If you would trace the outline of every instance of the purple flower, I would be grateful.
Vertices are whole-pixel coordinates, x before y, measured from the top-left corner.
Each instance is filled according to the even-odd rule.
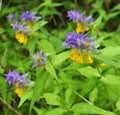
[[[4,75],[7,77],[6,79],[8,82],[10,86],[11,84],[15,86],[17,85],[15,84],[18,84],[20,88],[27,86],[28,86],[28,83],[30,85],[29,81],[26,80],[26,78],[28,74],[28,73],[22,75],[21,76],[19,72],[11,71],[9,71],[9,73]]]
[[[8,21],[12,22],[16,20],[16,18],[14,14],[12,13],[10,13],[7,17]]]
[[[64,43],[62,44],[65,46],[70,47],[68,48],[73,48],[74,49],[75,48],[81,50],[91,50],[93,48],[94,44],[94,39],[93,38],[89,38],[88,39],[87,34],[79,34],[75,32],[71,33],[73,34],[67,33],[66,35],[66,39]]]
[[[21,20],[27,22],[32,22],[32,23],[37,21],[42,17],[35,16],[35,14],[27,11],[26,11],[22,13],[21,16]]]
[[[41,67],[45,65],[46,63],[46,57],[47,55],[42,52],[39,52],[35,54],[31,57],[34,59],[33,68],[36,67]]]
[[[17,32],[22,33],[28,33],[29,29],[29,27],[28,26],[22,25],[16,22],[16,23],[12,25],[13,29]]]
[[[77,23],[89,23],[94,21],[94,20],[91,16],[85,17],[83,12],[81,15],[80,13],[74,10],[71,11],[68,11],[68,18],[74,22]]]

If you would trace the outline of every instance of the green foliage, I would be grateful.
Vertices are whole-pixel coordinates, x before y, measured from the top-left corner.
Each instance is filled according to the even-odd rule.
[[[32,1],[28,0],[5,0],[0,2],[0,59],[0,97],[7,102],[8,106],[9,105],[22,114],[27,115],[70,115],[92,115],[96,114],[103,115],[120,115],[120,38],[119,40],[120,32],[120,22],[119,18],[120,12],[120,5],[119,0],[85,0],[81,1],[77,0],[36,0]],[[93,57],[93,63],[89,64],[85,63],[81,64],[69,59],[69,54],[73,51],[63,46],[67,32],[71,32],[75,30],[75,25],[68,20],[67,15],[67,11],[73,10],[75,9],[81,12],[86,12],[87,16],[88,15],[94,16],[95,20],[90,26],[90,36],[95,39],[97,50],[90,55]],[[21,44],[16,40],[15,36],[16,32],[12,29],[11,24],[6,18],[9,13],[13,13],[16,15],[18,22],[23,23],[20,20],[20,16],[23,11],[30,11],[36,13],[37,16],[41,16],[41,19],[33,25],[26,45]],[[31,81],[30,87],[25,87],[20,98],[15,94],[15,86],[12,86],[7,83],[5,74],[13,70],[22,73],[20,74],[28,73],[27,79]],[[47,55],[46,60],[46,64],[41,67],[33,67],[34,60],[31,56],[40,51],[41,51]],[[0,115],[2,114],[6,115],[10,114],[12,115],[12,111],[8,108],[6,108],[0,101]]]

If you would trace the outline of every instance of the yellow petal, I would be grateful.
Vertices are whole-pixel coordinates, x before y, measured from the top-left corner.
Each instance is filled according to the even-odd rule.
[[[100,66],[103,67],[107,66],[107,64],[103,63],[101,63]]]
[[[18,96],[19,97],[21,97],[22,93],[22,89],[21,89],[18,87],[16,87],[15,92]]]
[[[89,53],[88,52],[87,59],[87,63],[89,64],[93,63],[93,61]]]
[[[84,33],[84,28],[83,30],[82,24],[77,24],[76,31],[78,33]]]
[[[17,39],[19,43],[23,43],[25,45],[27,42],[27,37],[23,34],[17,33],[16,35],[16,39]]]
[[[76,60],[76,59],[78,56],[78,51],[79,50],[75,49],[70,53],[69,58],[73,59],[71,60]]]
[[[79,63],[84,63],[84,58],[82,50],[81,49],[80,54],[77,59],[76,61]]]

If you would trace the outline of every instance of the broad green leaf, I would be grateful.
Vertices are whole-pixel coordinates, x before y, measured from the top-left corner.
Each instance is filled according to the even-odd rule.
[[[56,108],[55,108],[51,110],[46,112],[45,115],[64,115],[65,111],[64,109],[58,107]]]
[[[81,74],[89,78],[91,78],[95,77],[100,76],[98,73],[97,69],[93,68],[90,66],[86,67],[83,68],[77,69]]]
[[[36,78],[34,87],[33,92],[33,93],[30,106],[29,113],[30,114],[32,109],[35,102],[36,100],[37,102],[37,100],[41,95],[42,97],[44,86],[44,85],[46,82],[48,78],[48,73],[44,71],[42,72],[40,72],[40,69],[37,69],[36,74]]]
[[[108,74],[104,77],[102,77],[101,81],[103,82],[106,88],[110,98],[112,98],[110,99],[117,101],[115,100],[119,99],[120,95],[120,91],[119,93],[120,89],[120,77],[118,76],[113,75],[109,74]]]
[[[92,105],[85,103],[80,103],[73,105],[74,106],[70,109],[75,113],[82,114],[93,114],[106,115],[117,115],[115,113],[108,111],[105,110],[94,105]]]
[[[57,95],[53,93],[45,93],[43,96],[45,99],[47,103],[47,104],[51,105],[55,105],[56,106],[60,105],[59,100],[60,102],[60,97]]]
[[[57,55],[53,58],[53,65],[56,66],[60,65],[60,64],[68,58],[69,52],[70,51],[66,51],[66,52],[61,53]]]
[[[101,52],[103,55],[110,56],[120,55],[120,46],[111,46],[107,47],[101,50]]]
[[[90,91],[89,98],[90,102],[94,103],[95,101],[98,97],[98,89],[96,88],[95,87],[91,93]]]
[[[75,70],[79,68],[85,67],[87,65],[83,64],[80,64],[76,62],[72,62],[74,63],[71,63],[67,66],[64,68],[62,69],[67,70]]]
[[[52,57],[55,55],[55,51],[54,48],[50,42],[46,40],[39,40],[41,41],[37,43],[37,44],[39,48],[39,50],[41,50],[46,53]]]

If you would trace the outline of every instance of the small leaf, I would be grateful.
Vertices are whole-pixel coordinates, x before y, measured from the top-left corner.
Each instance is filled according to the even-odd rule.
[[[69,52],[70,51],[66,51],[66,52],[61,53],[57,55],[53,58],[53,62],[54,66],[58,66],[59,65],[68,58]]]
[[[95,101],[98,97],[98,89],[96,88],[94,88],[92,92],[91,92],[89,96],[89,99],[93,104]]]
[[[53,93],[45,93],[43,96],[45,99],[47,103],[47,104],[52,105],[56,105],[56,106],[61,104],[59,103],[60,97],[57,95]]]
[[[46,112],[45,115],[64,115],[65,111],[64,109],[58,107],[56,108],[55,108],[51,110]]]
[[[81,74],[89,78],[95,77],[99,76],[97,69],[95,69],[90,66],[86,67],[78,69],[77,69]]]
[[[58,81],[58,77],[57,76],[54,68],[52,64],[48,61],[47,60],[46,69],[55,79],[56,80]]]
[[[76,113],[81,114],[93,114],[106,115],[117,115],[115,113],[107,111],[94,105],[90,105],[86,103],[77,103],[79,104],[75,104],[72,108],[71,110]]]

